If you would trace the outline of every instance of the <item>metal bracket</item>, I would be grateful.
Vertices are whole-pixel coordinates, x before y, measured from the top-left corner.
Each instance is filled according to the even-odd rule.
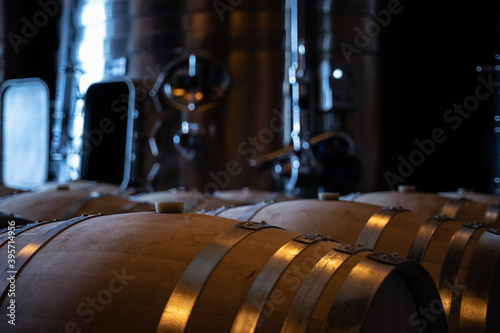
[[[398,213],[409,211],[409,210],[404,208],[400,206],[387,206],[382,208],[382,211]]]
[[[373,253],[368,255],[367,258],[382,263],[392,265],[398,265],[405,261],[407,261],[407,259],[401,257],[396,253],[390,254],[380,253],[376,252],[378,253]]]
[[[384,230],[393,218],[400,213],[410,211],[401,207],[389,206],[383,208],[372,216],[365,225],[360,234],[357,241],[367,247],[373,250],[378,242]]]
[[[282,246],[271,258],[262,269],[254,281],[243,302],[234,320],[231,332],[246,333],[256,332],[255,331],[259,324],[259,318],[263,309],[273,290],[285,271],[301,253],[312,246],[317,242],[326,241],[331,241],[324,238],[319,234],[313,235],[306,234],[297,237]]]
[[[306,244],[312,244],[316,242],[321,241],[329,240],[333,241],[335,240],[325,238],[321,235],[323,234],[316,233],[318,234],[305,234],[298,236],[293,239],[294,241]]]
[[[444,215],[454,219],[456,218],[461,208],[465,202],[469,201],[471,201],[465,198],[456,198],[454,199],[450,199],[442,208],[440,215]]]
[[[469,222],[462,225],[469,228],[478,229],[484,226],[484,225],[479,222],[475,221],[473,222]]]
[[[370,251],[370,249],[362,247],[362,244],[358,243],[354,244],[342,244],[335,247],[334,250],[336,250],[336,251],[348,254],[355,254],[364,251]]]
[[[264,223],[245,222],[237,224],[232,228],[225,232],[218,235],[199,252],[184,271],[171,294],[164,309],[156,332],[161,333],[184,332],[187,325],[196,302],[204,287],[208,280],[223,258],[242,240],[258,231],[268,228],[278,228]]]
[[[408,253],[407,258],[416,262],[421,263],[432,237],[441,224],[452,219],[444,215],[436,215],[426,220],[419,228]]]
[[[487,210],[484,216],[482,221],[483,225],[490,227],[499,226],[500,226],[500,221],[498,221],[500,216],[500,204],[492,204]]]
[[[266,221],[261,221],[260,223],[256,222],[252,222],[251,221],[247,222],[242,222],[235,225],[235,227],[236,227],[249,230],[259,230],[265,228],[273,228],[282,229],[282,228],[269,225],[268,225]]]

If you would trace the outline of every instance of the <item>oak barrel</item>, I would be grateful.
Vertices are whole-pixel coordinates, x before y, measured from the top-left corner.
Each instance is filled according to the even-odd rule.
[[[354,198],[353,201],[385,206],[399,206],[427,215],[446,215],[454,219],[466,222],[477,221],[487,226],[500,227],[500,206],[494,204],[492,205],[473,201],[468,198],[460,197],[454,197],[450,198],[433,193],[421,192],[407,192],[387,191],[385,192],[377,192],[361,194]]]
[[[136,202],[125,197],[105,192],[94,191],[94,189],[105,189],[109,187],[102,185],[95,187],[91,186],[77,186],[74,188],[70,183],[70,186],[62,185],[54,188],[46,187],[39,191],[21,193],[4,198],[0,203],[0,211],[7,213],[13,213],[30,220],[41,220],[66,219],[86,214],[95,214],[100,212],[108,214],[153,210],[151,204]]]
[[[498,195],[486,193],[478,193],[471,190],[463,189],[459,189],[455,192],[438,192],[439,195],[445,197],[458,199],[463,198],[473,201],[486,204],[492,205],[500,203],[500,196]]]
[[[317,232],[342,242],[351,243],[360,243],[364,247],[387,253],[397,252],[400,256],[408,258],[420,263],[427,269],[433,278],[441,295],[451,332],[500,332],[500,319],[498,315],[500,308],[500,290],[497,282],[500,278],[500,236],[498,230],[485,228],[478,224],[458,222],[443,216],[435,216],[431,217],[395,207],[385,207],[348,201],[297,200],[277,203],[265,202],[255,205],[222,209],[213,211],[213,215],[247,221],[271,220],[276,225],[297,232]]]
[[[238,190],[217,191],[212,194],[202,193],[196,190],[186,190],[182,188],[178,189],[174,188],[167,191],[161,191],[141,193],[131,196],[131,200],[153,204],[156,202],[175,201],[180,201],[184,202],[185,212],[196,212],[204,210],[209,210],[219,208],[223,206],[227,207],[254,204],[265,200],[282,201],[295,199],[298,197],[289,196],[276,192],[272,192],[245,188]]]
[[[439,296],[430,276],[420,265],[396,256],[372,252],[357,246],[343,245],[316,235],[302,235],[260,223],[247,223],[199,214],[158,214],[151,211],[107,216],[86,216],[60,222],[37,223],[16,231],[15,326],[9,325],[6,320],[0,321],[0,331],[19,332],[163,332],[316,332],[323,330],[333,332],[446,332],[446,322]],[[6,256],[1,256],[0,261],[1,318],[8,318],[10,300]],[[432,320],[420,315],[420,308],[428,311]],[[0,237],[4,249],[7,238],[5,231]]]
[[[208,210],[218,208],[222,206],[232,206],[237,205],[237,202],[227,199],[223,199],[204,194],[196,190],[172,189],[165,191],[159,191],[136,194],[136,195],[130,197],[131,200],[144,203],[154,204],[155,202],[180,201],[184,203],[185,212],[195,212],[203,210]]]

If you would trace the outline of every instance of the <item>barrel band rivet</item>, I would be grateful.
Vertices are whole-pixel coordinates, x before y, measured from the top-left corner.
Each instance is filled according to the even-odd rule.
[[[369,251],[370,249],[362,247],[360,243],[355,243],[357,244],[341,244],[334,248],[334,250],[340,252],[348,254],[354,254],[365,251]]]
[[[407,259],[400,257],[397,253],[389,254],[383,253],[379,253],[375,252],[368,255],[367,258],[371,259],[372,260],[386,264],[393,265],[398,265],[405,261],[407,261]]]

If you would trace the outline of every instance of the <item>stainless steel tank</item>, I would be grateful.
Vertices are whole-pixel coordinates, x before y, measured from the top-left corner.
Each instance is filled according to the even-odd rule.
[[[390,23],[397,10],[389,9],[385,1],[367,0],[348,1],[316,0],[312,1],[298,0],[288,0],[287,4],[291,9],[289,35],[292,45],[287,57],[292,59],[285,86],[288,80],[291,88],[285,92],[292,105],[285,104],[285,121],[285,130],[289,135],[286,148],[256,160],[257,165],[274,165],[274,170],[279,170],[286,186],[296,186],[295,190],[307,196],[316,196],[317,191],[332,191],[344,193],[378,188],[383,185],[384,157],[389,154],[395,141],[391,131],[395,128],[393,111],[386,97],[389,90],[386,80],[390,70],[384,54],[390,54],[391,30]]]
[[[311,92],[307,102],[312,135],[317,135],[329,130],[339,130],[350,136],[356,143],[356,152],[362,162],[362,167],[345,153],[339,154],[340,151],[348,149],[345,143],[334,142],[324,147],[327,152],[324,158],[329,169],[324,182],[334,184],[341,189],[368,191],[385,186],[382,175],[386,167],[384,157],[393,149],[394,143],[392,129],[397,128],[393,123],[396,118],[387,96],[391,94],[386,80],[390,77],[390,59],[393,40],[391,22],[398,15],[389,11],[386,0],[366,0],[348,1],[316,0],[313,5],[306,5],[305,10],[306,21],[310,23],[305,26],[307,67],[310,74],[309,88]]]
[[[0,2],[0,85],[5,79],[5,49],[4,51],[5,45],[5,40],[4,42],[5,34],[5,25],[4,8],[4,4]]]
[[[63,95],[73,94],[61,106],[68,120],[66,143],[61,151],[66,157],[67,168],[62,169],[60,178],[77,178],[82,176],[80,166],[87,159],[82,152],[90,128],[83,128],[85,114],[92,114],[85,102],[87,90],[94,82],[113,80],[123,82],[130,78],[134,86],[133,99],[124,98],[119,94],[110,100],[117,109],[132,101],[134,110],[133,130],[127,136],[132,141],[130,155],[130,185],[158,190],[181,186],[210,192],[249,186],[262,189],[270,189],[270,181],[266,174],[257,175],[249,165],[249,159],[280,147],[283,141],[282,116],[285,29],[284,16],[284,1],[206,1],[114,0],[105,1],[83,0],[77,2],[72,11],[75,30],[69,63],[74,72],[65,78],[72,82],[66,86]],[[111,125],[126,126],[117,120]],[[107,167],[104,160],[100,168]]]

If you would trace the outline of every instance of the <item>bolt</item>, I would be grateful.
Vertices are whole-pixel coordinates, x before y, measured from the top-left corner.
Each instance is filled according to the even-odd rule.
[[[89,215],[84,213],[80,216],[83,217],[85,217]]]
[[[399,257],[399,254],[397,252],[393,252],[392,255],[394,256]]]
[[[267,222],[265,220],[261,220],[261,224],[263,225],[267,225]]]
[[[322,234],[321,233],[317,233],[316,232],[315,237],[320,238],[322,237]]]
[[[249,221],[250,222],[246,222],[247,227],[248,226],[252,226],[253,224],[253,223]]]
[[[98,216],[101,216],[105,214],[101,212],[100,212],[99,211]]]
[[[388,259],[388,255],[386,254],[385,254],[381,257],[384,259]]]
[[[355,246],[360,247],[362,247],[362,244],[358,242],[357,243],[356,241]]]

